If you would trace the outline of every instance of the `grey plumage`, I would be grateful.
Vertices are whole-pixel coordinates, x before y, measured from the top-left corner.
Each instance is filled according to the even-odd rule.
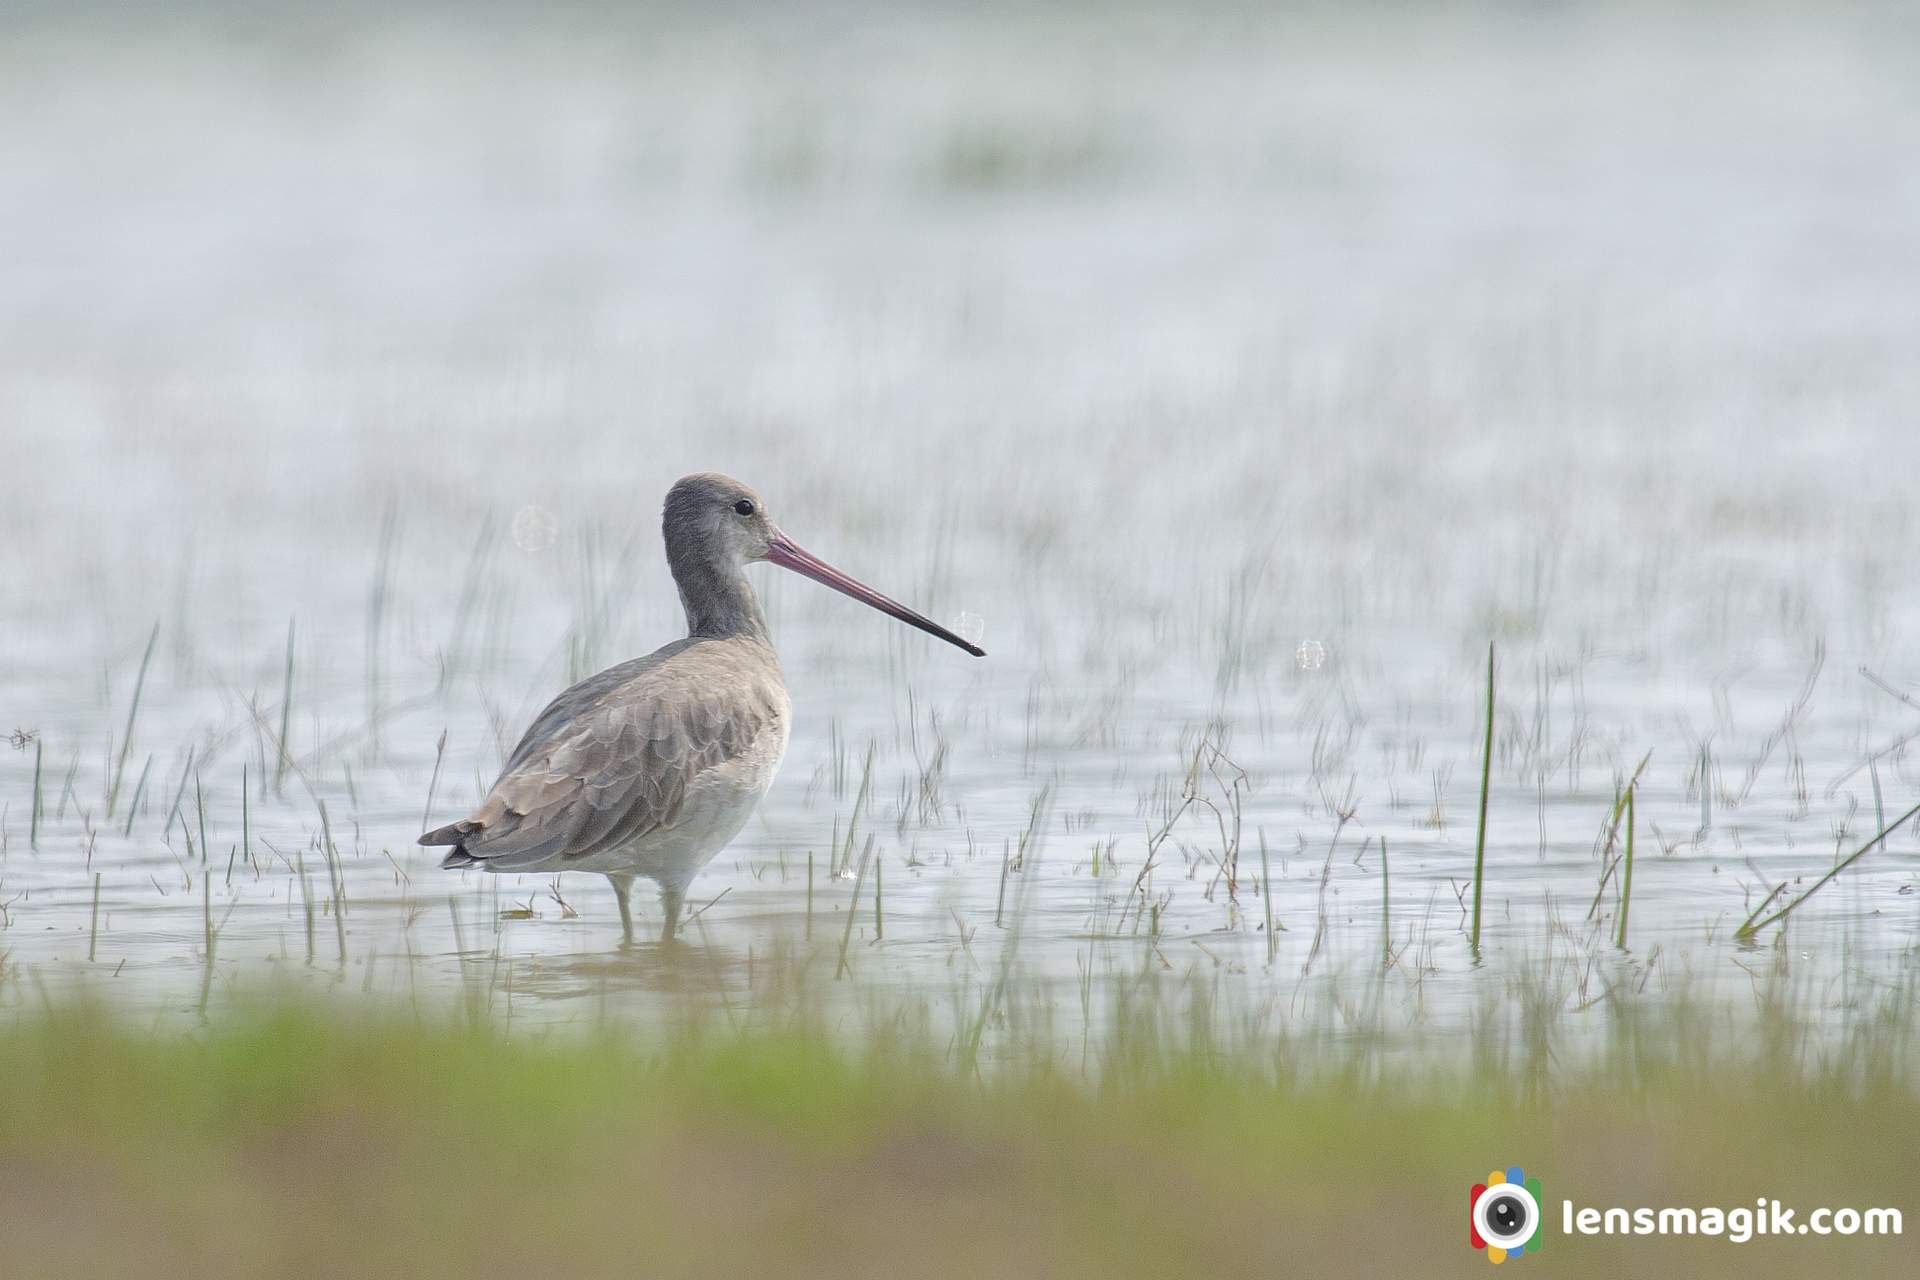
[[[782,718],[783,710],[754,653],[720,640],[690,637],[605,671],[565,691],[541,712],[515,749],[487,798],[471,816],[421,836],[422,845],[455,845],[440,866],[454,869],[488,862],[490,871],[540,869],[551,859],[574,862],[677,824],[690,785],[704,771],[733,759]],[[739,692],[733,698],[714,696],[728,687]]]
[[[488,795],[470,816],[420,836],[421,845],[452,846],[441,867],[506,871],[593,870],[607,875],[616,889],[626,935],[632,940],[626,890],[636,874],[656,879],[668,914],[663,936],[671,939],[688,881],[735,834],[771,781],[787,743],[789,703],[763,616],[741,567],[764,559],[791,568],[980,656],[979,648],[844,575],[793,545],[768,518],[757,493],[728,477],[707,473],[685,477],[670,490],[662,518],[668,558],[687,615],[689,635],[641,658],[619,664],[571,687],[547,705],[522,736]]]

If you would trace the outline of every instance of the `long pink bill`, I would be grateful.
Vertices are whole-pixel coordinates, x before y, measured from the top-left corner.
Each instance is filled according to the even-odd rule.
[[[986,657],[984,650],[901,604],[863,584],[795,545],[783,535],[777,535],[770,542],[766,556],[767,561],[796,572],[962,649],[976,657]]]

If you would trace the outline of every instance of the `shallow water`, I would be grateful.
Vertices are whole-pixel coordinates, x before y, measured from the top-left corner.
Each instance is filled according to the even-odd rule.
[[[797,965],[824,1002],[902,997],[963,1026],[1008,971],[1054,1027],[1076,1032],[1145,979],[1194,978],[1230,1006],[1340,1033],[1391,951],[1374,1018],[1415,1038],[1502,1026],[1517,982],[1573,1012],[1630,989],[1741,1004],[1782,979],[1818,1014],[1912,988],[1920,837],[1907,825],[1750,950],[1731,933],[1776,882],[1787,899],[1920,798],[1920,593],[1912,571],[1920,329],[1920,28],[1896,9],[1806,7],[1725,25],[1658,14],[1088,15],[993,20],[874,12],[722,24],[687,14],[487,28],[422,10],[261,30],[215,10],[165,26],[124,14],[45,17],[0,51],[0,203],[19,232],[0,294],[0,731],[21,730],[0,756],[0,1000],[16,1007],[79,986],[173,1017],[273,981],[476,1009],[528,1026],[663,1016],[687,994],[730,1007]],[[691,948],[624,955],[603,880],[442,874],[412,836],[473,804],[531,713],[569,681],[679,634],[656,526],[665,486],[688,469],[725,469],[760,487],[797,541],[985,644],[978,663],[799,580],[759,569],[798,722],[782,777],[746,831],[695,884]],[[1488,641],[1500,653],[1481,965],[1466,943]],[[1618,879],[1595,897],[1615,791],[1645,755],[1627,948],[1616,948]],[[1204,740],[1223,758],[1142,869]]]

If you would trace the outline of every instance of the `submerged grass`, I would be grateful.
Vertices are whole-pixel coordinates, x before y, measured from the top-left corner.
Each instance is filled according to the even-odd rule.
[[[1903,825],[1920,814],[1920,805],[1915,805],[1845,858],[1838,861],[1795,899],[1772,914],[1756,922],[1751,915],[1738,931],[1740,936],[1750,938],[1770,925],[1782,920],[1876,846],[1884,846],[1885,839]],[[1767,903],[1781,890],[1777,889],[1768,896]],[[1763,902],[1761,910],[1768,904]]]
[[[121,739],[119,755],[111,770],[109,786],[104,806],[106,818],[113,819],[124,780],[126,766],[133,740],[146,679],[160,631],[160,623],[155,621],[144,649],[128,711],[125,729]]]
[[[1920,1126],[1920,1092],[1885,1038],[1873,1072],[1790,1064],[1767,1034],[1730,1046],[1708,1016],[1622,1010],[1611,1059],[1537,1089],[1525,1063],[1478,1062],[1471,1072],[1418,1060],[1373,1072],[1299,1073],[1287,1059],[1215,1053],[1204,1043],[1163,1039],[1107,1044],[1115,1069],[1090,1086],[1038,1051],[977,1077],[949,1059],[939,1041],[898,1029],[847,1045],[806,1020],[743,1032],[708,1018],[634,1041],[598,1036],[520,1042],[489,1029],[302,1003],[260,1003],[193,1037],[159,1037],[97,1006],[58,1007],[0,1028],[0,1230],[14,1274],[509,1276],[523,1274],[1039,1275],[1312,1274],[1354,1270],[1359,1239],[1371,1274],[1480,1274],[1486,1263],[1467,1247],[1459,1213],[1474,1170],[1520,1162],[1546,1178],[1550,1254],[1556,1275],[1623,1274],[1653,1258],[1670,1274],[1795,1275],[1819,1260],[1861,1275],[1903,1275],[1910,1258],[1900,1239],[1718,1241],[1561,1236],[1558,1199],[1584,1204],[1744,1204],[1765,1193],[1790,1205],[1912,1205],[1920,1169],[1883,1135]]]
[[[34,745],[35,751],[33,773],[29,844],[30,848],[37,851],[39,847],[39,833],[43,806],[42,787],[44,743],[36,738]]]
[[[277,795],[283,785],[286,768],[290,762],[289,740],[294,674],[296,617],[290,617],[288,623],[283,682],[276,759],[273,776],[273,786]],[[263,788],[265,782],[263,769]]]
[[[1626,948],[1634,862],[1636,830],[1635,784],[1629,784],[1625,794],[1626,818],[1627,830],[1620,896],[1620,909],[1618,925],[1617,944],[1622,950]]]

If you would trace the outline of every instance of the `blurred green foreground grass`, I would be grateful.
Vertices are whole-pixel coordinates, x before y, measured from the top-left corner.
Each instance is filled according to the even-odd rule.
[[[1555,1274],[1913,1275],[1912,1237],[1728,1241],[1564,1237],[1558,1230],[1561,1198],[1594,1205],[1749,1204],[1764,1194],[1791,1204],[1920,1207],[1920,1101],[1897,1038],[1837,1059],[1792,1064],[1713,1025],[1660,1027],[1660,1053],[1599,1054],[1588,1067],[1450,1067],[1418,1060],[1311,1074],[1243,1056],[1171,1052],[1090,1084],[1045,1059],[964,1075],[930,1042],[838,1047],[817,1030],[739,1033],[691,1025],[644,1038],[558,1037],[537,1041],[299,1003],[259,1006],[191,1035],[151,1031],[95,1006],[13,1015],[0,1031],[0,1274],[9,1276],[530,1275],[1022,1276],[1487,1274],[1464,1229],[1468,1185],[1489,1168],[1519,1163],[1543,1179],[1549,1231],[1540,1256],[1510,1263]]]

